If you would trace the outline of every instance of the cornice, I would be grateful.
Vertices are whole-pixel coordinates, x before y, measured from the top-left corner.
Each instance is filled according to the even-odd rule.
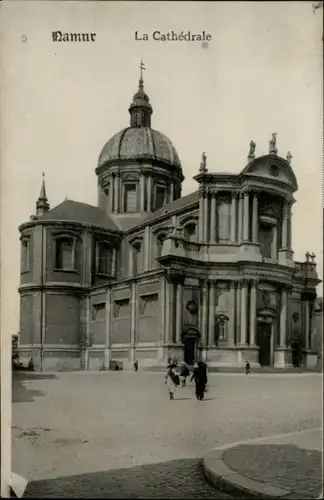
[[[21,233],[26,230],[38,226],[49,226],[55,228],[69,227],[85,229],[92,233],[93,232],[100,231],[104,233],[105,235],[109,234],[115,236],[120,240],[123,236],[123,232],[118,230],[114,231],[106,228],[103,226],[76,221],[68,221],[45,219],[38,219],[21,224],[18,228],[19,232]]]

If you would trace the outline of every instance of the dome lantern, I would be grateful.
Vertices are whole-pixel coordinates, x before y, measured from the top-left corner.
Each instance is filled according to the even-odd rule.
[[[146,68],[141,60],[140,69],[140,73],[139,86],[138,90],[134,96],[133,101],[129,107],[130,119],[130,127],[151,127],[151,116],[153,112],[152,106],[149,102],[149,98],[144,89],[144,84],[142,71]]]

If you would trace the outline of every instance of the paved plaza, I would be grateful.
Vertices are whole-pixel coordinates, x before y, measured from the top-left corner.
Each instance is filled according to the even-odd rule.
[[[204,481],[199,460],[211,449],[229,443],[260,437],[321,427],[322,399],[322,379],[320,374],[254,374],[247,376],[240,374],[209,374],[209,391],[204,402],[194,399],[193,386],[179,388],[174,402],[169,400],[163,373],[137,372],[126,372],[82,372],[45,374],[23,373],[15,375],[13,390],[13,471],[23,475],[30,481],[26,495],[42,497],[77,496],[97,498],[146,498],[150,497],[169,498],[179,497],[231,498],[224,493],[218,492]]]

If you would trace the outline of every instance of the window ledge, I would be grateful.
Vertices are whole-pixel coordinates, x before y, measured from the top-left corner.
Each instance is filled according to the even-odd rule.
[[[76,269],[70,269],[58,268],[54,268],[53,271],[56,272],[72,273],[79,274],[79,271]]]
[[[115,278],[115,275],[111,273],[106,273],[98,272],[95,274],[99,277],[111,278]]]
[[[30,272],[30,269],[26,269],[22,271],[21,271],[20,275],[21,273],[21,275],[26,274]]]

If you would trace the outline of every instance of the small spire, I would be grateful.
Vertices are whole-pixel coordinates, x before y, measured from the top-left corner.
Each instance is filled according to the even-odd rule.
[[[277,133],[272,133],[272,138],[269,142],[269,153],[272,154],[277,155],[278,151],[277,146],[276,148]]]
[[[248,157],[248,161],[250,162],[254,160],[255,158],[255,153],[256,143],[252,140],[251,139],[249,147],[250,146]]]
[[[49,210],[50,207],[47,198],[45,182],[45,174],[46,173],[42,172],[42,181],[40,193],[39,197],[36,203],[36,215],[38,216],[42,215]]]
[[[202,153],[202,158],[199,170],[200,173],[206,173],[208,171],[207,168],[206,163],[207,165],[207,157],[205,152]]]
[[[143,62],[141,57],[140,70],[140,84],[142,83],[143,85],[143,70],[146,70],[145,64]]]
[[[289,150],[286,156],[286,159],[289,164],[291,164],[291,161],[293,157],[290,151]]]

